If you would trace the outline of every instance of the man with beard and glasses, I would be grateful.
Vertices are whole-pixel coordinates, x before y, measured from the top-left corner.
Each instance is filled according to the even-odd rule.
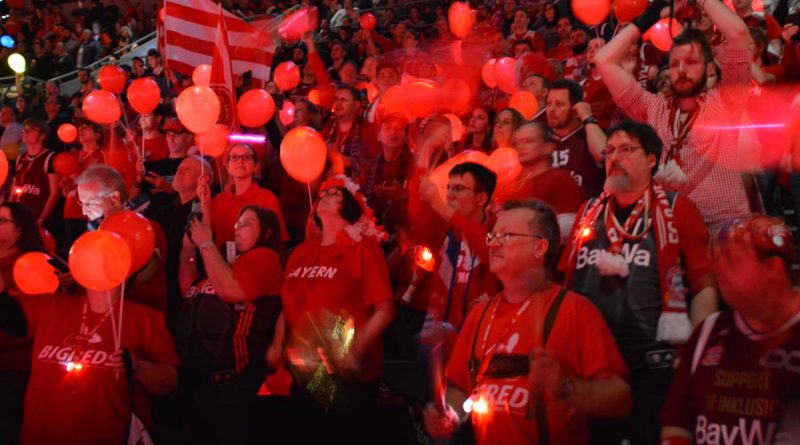
[[[652,4],[644,13],[623,29],[593,57],[597,68],[619,107],[631,118],[652,124],[667,147],[659,161],[659,172],[655,178],[668,189],[680,192],[693,201],[700,211],[710,232],[718,229],[725,220],[748,215],[750,210],[742,178],[737,169],[739,164],[737,142],[742,103],[751,80],[748,29],[742,20],[719,0],[701,1],[702,9],[725,37],[725,43],[717,53],[723,78],[716,89],[706,90],[707,77],[713,75],[715,68],[714,59],[708,41],[702,32],[692,29],[686,30],[674,39],[669,58],[670,95],[648,93],[622,64],[633,43],[659,19],[664,2],[660,0]]]
[[[568,239],[559,269],[566,275],[565,286],[591,299],[603,315],[632,374],[631,384],[634,400],[631,417],[621,421],[597,421],[591,435],[595,444],[619,444],[625,439],[634,444],[657,444],[659,439],[659,414],[672,378],[677,349],[687,341],[696,325],[717,308],[717,298],[707,250],[708,235],[697,208],[683,195],[666,191],[652,180],[662,149],[662,143],[654,129],[646,124],[625,121],[610,129],[604,154],[607,177],[602,195],[584,204]]]

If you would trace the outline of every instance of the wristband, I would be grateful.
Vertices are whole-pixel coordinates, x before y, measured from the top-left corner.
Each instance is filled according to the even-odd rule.
[[[214,247],[214,243],[211,241],[205,241],[198,246],[198,249],[201,251]]]
[[[664,0],[654,0],[652,4],[639,16],[632,20],[632,24],[636,26],[640,31],[643,34],[661,18],[661,10],[668,5]]]
[[[599,125],[598,121],[597,120],[594,116],[590,116],[580,122],[582,125],[595,124]]]

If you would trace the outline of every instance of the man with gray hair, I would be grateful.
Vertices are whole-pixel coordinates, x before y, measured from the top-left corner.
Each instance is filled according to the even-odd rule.
[[[164,229],[167,245],[167,250],[165,260],[165,267],[167,274],[167,325],[170,332],[174,332],[175,323],[183,300],[178,279],[178,272],[182,242],[186,229],[187,224],[192,214],[200,212],[200,203],[197,191],[199,182],[210,184],[214,181],[214,175],[210,162],[199,156],[194,155],[184,158],[179,165],[171,183],[171,188],[173,192],[169,194],[163,193],[164,199],[154,200],[144,213],[149,218],[157,222]]]
[[[568,239],[560,268],[566,275],[566,286],[590,299],[603,315],[632,374],[633,408],[631,417],[619,422],[598,424],[592,433],[594,444],[619,443],[626,439],[636,444],[658,444],[659,414],[672,377],[677,348],[687,341],[694,326],[716,310],[717,298],[707,253],[708,235],[701,215],[693,203],[682,195],[666,191],[651,180],[661,152],[662,141],[650,125],[626,121],[610,129],[604,152],[606,179],[602,195],[584,204]]]
[[[117,170],[110,166],[102,164],[96,164],[83,171],[76,181],[78,198],[82,207],[83,214],[89,219],[88,226],[89,230],[97,230],[105,218],[115,213],[126,210],[127,193],[125,182],[122,176]],[[157,222],[150,220],[156,239],[156,247],[148,263],[137,271],[132,271],[127,282],[126,298],[148,306],[162,312],[166,310],[167,291],[166,286],[166,277],[162,252],[167,252],[166,238],[163,231]]]

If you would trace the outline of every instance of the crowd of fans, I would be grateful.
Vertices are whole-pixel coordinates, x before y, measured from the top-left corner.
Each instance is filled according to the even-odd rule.
[[[0,438],[25,444],[136,443],[136,425],[145,427],[156,443],[381,443],[580,444],[799,443],[800,301],[793,288],[796,243],[790,230],[800,222],[800,136],[798,132],[800,60],[798,3],[784,0],[756,12],[750,0],[649,3],[631,22],[584,25],[565,1],[471,1],[475,19],[469,36],[460,40],[451,34],[447,2],[223,1],[223,7],[240,16],[278,15],[295,5],[316,7],[319,27],[277,47],[271,67],[290,60],[302,70],[300,84],[280,92],[273,81],[264,86],[279,109],[291,102],[295,113],[288,121],[278,113],[263,127],[234,129],[254,142],[229,142],[220,157],[208,157],[174,111],[175,97],[193,82],[191,74],[174,72],[157,49],[123,67],[128,81],[151,76],[161,89],[161,102],[151,114],[137,114],[122,93],[123,119],[108,127],[85,118],[81,99],[99,86],[87,66],[155,29],[159,11],[124,1],[121,7],[88,0],[66,17],[57,3],[38,2],[29,11],[13,9],[2,30],[14,38],[14,47],[0,49],[0,60],[17,51],[28,59],[28,75],[46,80],[79,68],[80,91],[67,97],[57,81],[26,87],[0,110],[0,145],[10,162],[0,217]],[[157,245],[120,288],[102,292],[77,285],[65,263],[73,243],[114,215],[130,210],[149,219]],[[322,176],[307,185],[289,175],[280,162],[281,143],[287,131],[305,126],[318,130],[328,148]],[[33,296],[20,291],[13,268],[20,255],[48,251],[60,273],[58,294]],[[423,113],[413,100],[397,110],[386,91],[421,80],[444,90],[452,78],[469,86],[469,101],[448,97]],[[522,108],[503,87],[487,85],[483,64],[500,56],[515,58],[514,90],[530,93]],[[667,52],[642,35],[671,12],[683,26]],[[519,160],[514,176],[490,157],[510,148]],[[236,97],[259,85],[245,72],[235,78]],[[58,129],[67,122],[77,126],[77,140],[65,144]],[[360,25],[365,10],[378,19],[374,30]],[[78,168],[65,174],[62,154],[72,156]]]

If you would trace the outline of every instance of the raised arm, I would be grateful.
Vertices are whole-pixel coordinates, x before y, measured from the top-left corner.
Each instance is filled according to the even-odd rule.
[[[636,43],[641,35],[640,29],[632,23],[624,28],[613,38],[597,52],[594,59],[595,65],[603,80],[609,90],[615,97],[621,94],[626,87],[632,82],[636,81],[633,75],[622,67],[622,62],[628,54],[632,44]]]
[[[751,38],[746,24],[730,9],[722,2],[718,0],[702,0],[700,3],[703,10],[724,37],[729,48],[747,50],[749,46]]]

